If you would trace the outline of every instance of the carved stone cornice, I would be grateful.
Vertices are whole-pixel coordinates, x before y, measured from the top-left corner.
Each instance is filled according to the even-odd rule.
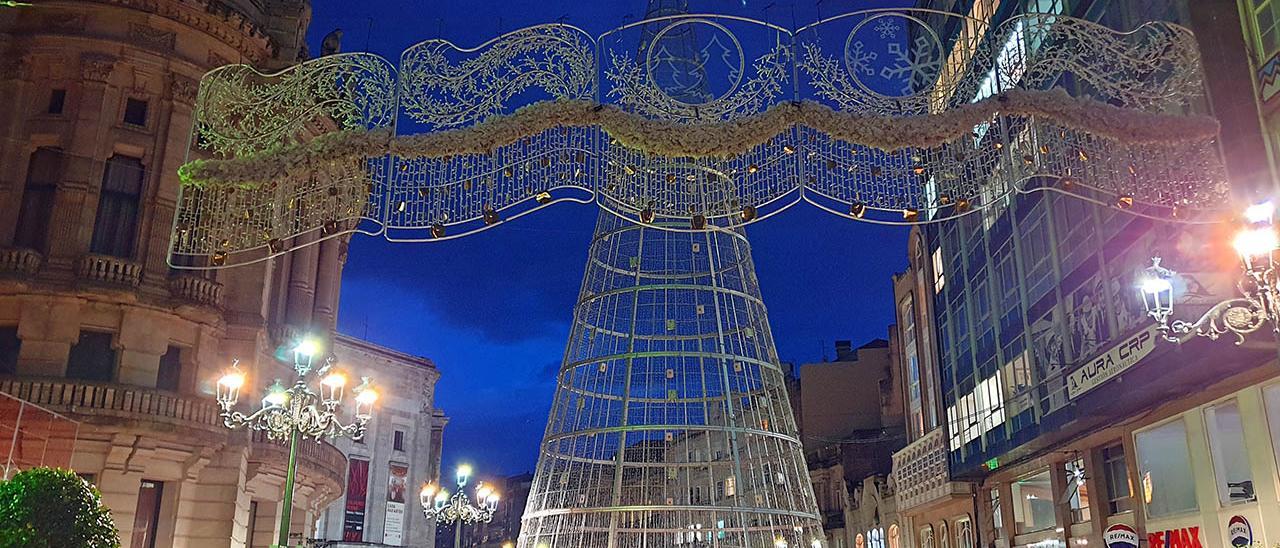
[[[103,4],[119,6],[156,15],[204,32],[241,51],[246,60],[256,63],[262,61],[274,51],[274,45],[261,22],[252,20],[221,0],[90,0]]]
[[[197,97],[199,82],[195,79],[174,73],[170,75],[169,92],[170,98],[177,102],[189,105],[193,105]]]
[[[30,63],[26,55],[17,55],[8,57],[0,57],[0,80],[24,80],[29,78],[30,74]]]
[[[43,15],[40,19],[41,29],[48,31],[67,32],[77,32],[82,31],[86,28],[87,16],[83,13],[77,13],[76,12],[56,12]]]
[[[114,69],[117,58],[114,56],[98,53],[86,53],[81,55],[80,63],[81,67],[81,76],[84,80],[98,82],[107,82]]]
[[[152,49],[165,52],[173,52],[176,41],[176,33],[158,29],[142,23],[129,23],[129,36],[130,40],[139,45]]]

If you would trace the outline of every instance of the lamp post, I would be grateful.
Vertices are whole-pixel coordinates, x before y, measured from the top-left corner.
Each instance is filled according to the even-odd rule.
[[[1174,283],[1177,273],[1161,265],[1160,257],[1153,258],[1153,264],[1145,270],[1139,289],[1148,315],[1155,319],[1164,338],[1171,342],[1181,342],[1193,336],[1201,336],[1215,340],[1227,333],[1235,334],[1237,346],[1244,343],[1245,336],[1259,330],[1267,323],[1271,323],[1274,335],[1280,336],[1280,282],[1277,278],[1275,253],[1280,246],[1280,239],[1274,223],[1275,207],[1270,201],[1249,207],[1244,214],[1244,223],[1232,244],[1239,256],[1243,272],[1236,285],[1241,296],[1225,300],[1214,305],[1198,319],[1193,321],[1171,319],[1174,308]]]
[[[217,399],[225,426],[232,429],[243,428],[265,432],[271,441],[288,441],[289,449],[277,547],[288,546],[298,447],[300,439],[313,438],[317,443],[323,438],[348,437],[355,440],[362,438],[378,395],[367,376],[353,391],[355,406],[353,423],[343,425],[337,417],[348,377],[334,366],[330,357],[315,376],[319,378],[317,395],[307,384],[315,356],[320,353],[320,345],[315,339],[303,338],[293,349],[295,380],[292,386],[286,388],[278,378],[267,390],[259,410],[248,414],[233,410],[240,397],[246,378],[236,361],[217,382]]]
[[[451,496],[445,489],[432,484],[425,485],[419,494],[424,514],[429,519],[436,518],[441,522],[455,524],[454,547],[461,548],[461,529],[464,524],[479,523],[489,523],[495,513],[499,499],[499,494],[481,481],[475,488],[476,504],[472,504],[465,487],[472,473],[471,467],[465,464],[458,467],[456,473],[457,490]]]

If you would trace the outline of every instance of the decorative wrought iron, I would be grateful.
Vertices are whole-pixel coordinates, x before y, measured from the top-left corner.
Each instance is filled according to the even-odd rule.
[[[1275,206],[1270,202],[1250,206],[1245,213],[1246,226],[1237,234],[1233,244],[1242,262],[1242,275],[1235,285],[1242,297],[1227,299],[1212,305],[1199,319],[1192,321],[1177,319],[1171,320],[1175,300],[1177,273],[1161,265],[1161,257],[1152,258],[1152,265],[1144,269],[1140,292],[1148,315],[1155,319],[1163,338],[1170,342],[1179,343],[1193,336],[1207,337],[1212,340],[1229,333],[1236,337],[1235,345],[1242,345],[1248,335],[1258,331],[1268,323],[1272,324],[1273,335],[1280,341],[1280,276],[1277,272],[1275,255],[1280,246],[1280,236],[1274,223]]]
[[[758,21],[718,15],[672,15],[634,23],[594,37],[567,25],[543,25],[511,32],[472,50],[438,40],[422,42],[403,53],[399,70],[372,54],[346,54],[316,59],[270,76],[237,65],[212,71],[202,79],[191,158],[221,158],[186,165],[172,248],[175,267],[212,268],[256,261],[341,234],[361,232],[398,240],[432,240],[464,236],[561,201],[592,202],[635,221],[651,212],[688,221],[696,216],[747,224],[801,202],[861,221],[908,224],[949,219],[1002,205],[1013,193],[1050,190],[1075,194],[1138,214],[1186,221],[1190,210],[1214,209],[1226,200],[1225,176],[1215,149],[1216,125],[1207,118],[1165,114],[1196,103],[1201,94],[1199,61],[1192,33],[1176,25],[1155,22],[1124,33],[1066,16],[1034,14],[1011,18],[994,29],[964,16],[922,9],[861,11],[833,17],[793,31]],[[729,200],[703,196],[707,177],[728,179]],[[677,37],[696,53],[681,62],[661,46]],[[1080,84],[1067,95],[1049,90],[1067,77]]]

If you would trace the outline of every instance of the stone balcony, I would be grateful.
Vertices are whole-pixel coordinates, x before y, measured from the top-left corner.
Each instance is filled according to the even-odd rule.
[[[339,449],[327,441],[317,441],[310,439],[301,439],[298,445],[298,470],[300,481],[332,496],[342,493],[346,480],[347,458]],[[288,442],[271,441],[264,432],[254,430],[251,434],[251,452],[248,461],[258,467],[259,471],[268,471],[283,477],[288,456]]]
[[[967,483],[951,481],[949,472],[947,439],[943,428],[936,428],[893,455],[893,474],[895,478],[897,507],[900,512],[923,506],[956,495],[967,495],[972,491]]]
[[[76,274],[80,279],[96,283],[136,287],[141,283],[143,268],[140,263],[114,256],[91,254],[87,254],[79,259],[76,264]]]
[[[119,384],[68,379],[0,377],[0,391],[34,404],[90,422],[112,422],[127,421],[169,425],[177,429],[197,428],[217,432],[222,428],[218,405],[210,398],[181,395],[153,388]]]
[[[223,285],[205,278],[188,274],[177,274],[170,278],[170,291],[173,297],[196,305],[220,308],[224,305]]]
[[[0,275],[5,275],[25,277],[33,275],[39,268],[43,261],[43,256],[35,250],[23,248],[0,248]]]

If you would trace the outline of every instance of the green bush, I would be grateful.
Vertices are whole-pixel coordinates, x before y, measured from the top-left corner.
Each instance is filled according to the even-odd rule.
[[[62,469],[36,468],[17,473],[11,479],[0,484],[0,548],[120,548],[119,535],[107,508],[102,505],[98,490],[71,471]]]

